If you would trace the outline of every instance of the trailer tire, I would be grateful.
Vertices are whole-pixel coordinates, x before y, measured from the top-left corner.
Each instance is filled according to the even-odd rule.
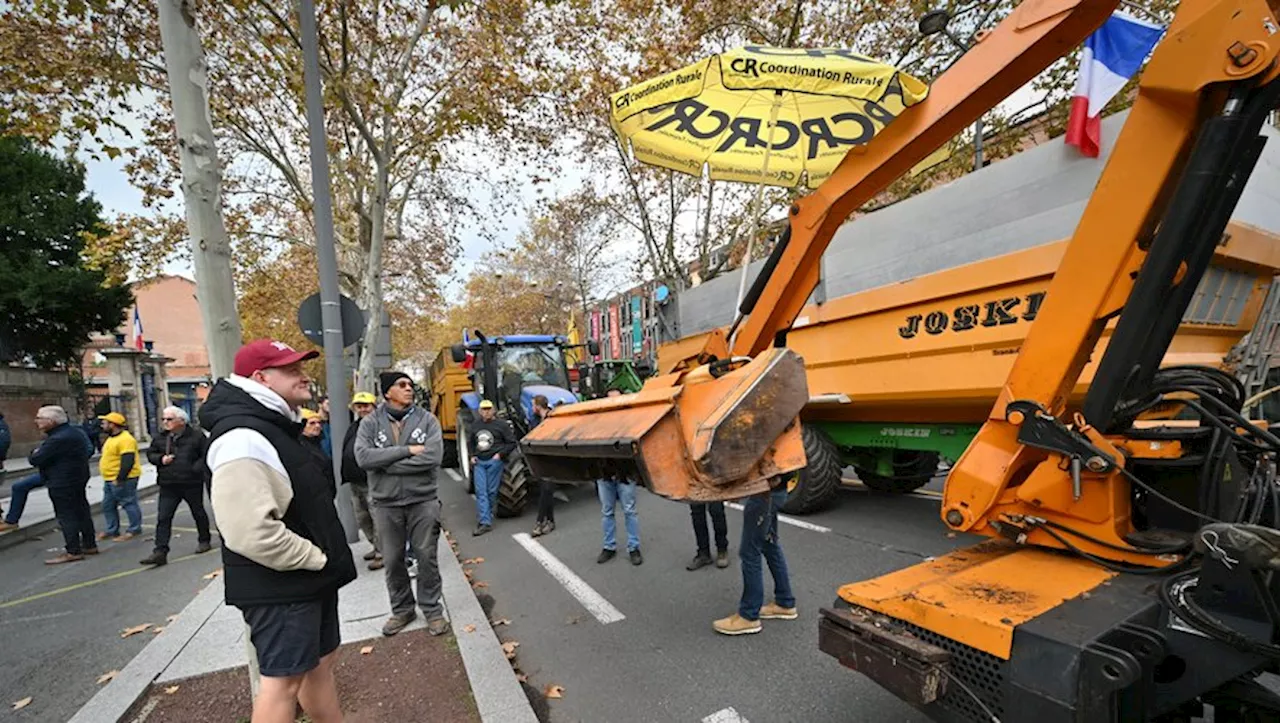
[[[458,446],[455,439],[452,444],[447,443],[443,445],[443,452],[442,456],[441,467],[451,469],[455,469],[459,467],[458,452]]]
[[[456,434],[455,457],[457,461],[457,469],[462,478],[465,485],[467,494],[474,494],[474,480],[468,443],[468,427],[472,417],[472,412],[468,409],[459,409],[456,418]]]
[[[795,478],[795,486],[789,489],[786,502],[780,508],[785,512],[793,514],[806,514],[825,508],[832,503],[841,484],[843,466],[838,448],[826,433],[813,426],[802,424],[802,439],[808,463]]]
[[[504,465],[497,499],[496,512],[498,517],[503,518],[519,517],[523,512],[530,493],[536,483],[527,464],[519,452],[513,452]]]
[[[861,467],[854,466],[858,477],[866,487],[877,492],[902,494],[911,492],[929,483],[937,470],[940,455],[936,452],[905,450],[894,450],[892,463],[895,471],[893,475],[881,475]]]

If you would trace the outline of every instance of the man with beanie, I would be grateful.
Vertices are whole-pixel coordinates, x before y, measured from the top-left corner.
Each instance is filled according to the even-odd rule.
[[[337,590],[356,578],[355,564],[334,504],[334,492],[321,466],[299,441],[298,407],[311,399],[310,381],[301,363],[318,355],[316,351],[300,352],[279,341],[264,339],[245,344],[236,354],[233,375],[218,381],[198,414],[203,427],[211,431],[207,463],[212,473],[212,502],[222,539],[226,604],[240,608],[250,632],[261,675],[260,690],[253,703],[253,723],[293,723],[299,702],[310,720],[320,723],[343,720],[333,670],[340,637]]]
[[[349,486],[358,525],[373,548],[364,556],[370,570],[382,569],[384,564],[379,543],[369,505],[369,491],[367,475],[359,466],[355,456],[355,443],[360,421],[372,413],[377,403],[374,395],[368,392],[358,392],[353,396],[351,404],[357,418],[348,427],[342,446],[341,471],[342,483]]]
[[[408,540],[418,561],[416,603],[426,616],[428,633],[439,636],[448,630],[441,603],[441,584],[436,551],[440,527],[441,504],[437,497],[437,474],[443,455],[442,429],[434,415],[414,404],[414,387],[409,376],[397,370],[380,374],[380,387],[384,402],[361,421],[354,445],[356,461],[367,474],[371,507],[380,546],[384,552],[385,576],[392,612],[381,631],[388,636],[397,634],[416,618],[415,600],[403,551]]]

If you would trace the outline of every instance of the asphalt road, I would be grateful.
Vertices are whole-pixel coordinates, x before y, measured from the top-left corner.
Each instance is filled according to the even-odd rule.
[[[458,477],[441,478],[445,525],[455,534],[461,558],[485,558],[474,566],[476,580],[486,584],[477,590],[495,597],[494,618],[509,618],[512,624],[495,628],[502,639],[519,641],[517,664],[539,692],[552,684],[564,687],[563,698],[550,701],[551,721],[798,721],[924,721],[920,714],[868,680],[845,669],[817,649],[818,608],[832,603],[839,585],[905,567],[971,541],[949,537],[937,517],[937,500],[926,496],[881,496],[858,490],[845,490],[834,509],[799,519],[825,530],[783,524],[780,532],[801,614],[798,621],[767,621],[761,634],[728,638],[712,632],[711,621],[735,611],[742,584],[736,552],[742,512],[727,509],[732,565],[724,571],[711,567],[690,573],[683,567],[695,551],[688,507],[642,492],[639,504],[643,566],[633,567],[623,554],[602,566],[595,561],[601,546],[600,514],[593,487],[571,488],[569,502],[556,505],[557,531],[536,540],[623,618],[603,624],[512,535],[532,529],[534,509],[514,520],[499,520],[492,534],[473,538],[474,506]],[[622,522],[619,518],[619,546],[624,548]]]
[[[215,550],[199,556],[193,554],[197,543],[194,524],[184,504],[175,518],[169,565],[156,569],[145,569],[137,563],[151,551],[157,496],[140,501],[144,516],[144,535],[124,543],[100,542],[102,553],[83,562],[46,567],[42,561],[61,552],[61,534],[56,531],[0,552],[0,695],[0,710],[4,720],[59,723],[71,717],[99,688],[98,678],[109,671],[122,669],[155,635],[149,631],[121,639],[123,629],[145,623],[164,627],[207,583],[203,576],[222,566],[215,539]],[[11,713],[11,704],[29,696],[34,699],[26,708]],[[102,530],[102,515],[95,515],[95,525]]]

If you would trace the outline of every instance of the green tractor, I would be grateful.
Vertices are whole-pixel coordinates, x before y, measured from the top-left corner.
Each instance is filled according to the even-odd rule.
[[[616,389],[623,393],[637,393],[643,387],[644,379],[652,375],[654,369],[644,361],[635,363],[625,360],[596,360],[577,365],[578,377],[578,397],[584,401],[606,397],[608,390]]]

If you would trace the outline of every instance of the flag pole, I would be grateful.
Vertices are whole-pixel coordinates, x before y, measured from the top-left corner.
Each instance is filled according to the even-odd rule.
[[[772,137],[782,99],[782,90],[775,90],[768,123],[766,130],[765,152],[755,194],[751,208],[751,229],[747,239],[747,247],[743,259],[738,291],[735,306],[736,318],[731,328],[728,344],[731,350],[744,315],[740,308],[745,292],[753,248],[754,238],[759,229],[760,208],[768,174],[769,164],[773,141]]]

